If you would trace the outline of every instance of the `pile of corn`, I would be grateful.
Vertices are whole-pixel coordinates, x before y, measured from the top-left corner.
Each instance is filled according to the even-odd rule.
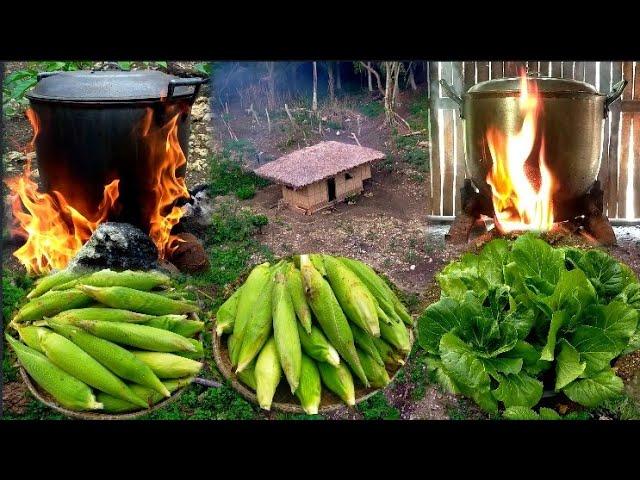
[[[42,278],[27,297],[31,300],[18,311],[10,325],[19,333],[20,341],[6,333],[7,340],[15,352],[21,365],[35,382],[65,408],[77,411],[98,410],[110,413],[130,412],[148,408],[189,383],[200,370],[203,347],[200,341],[194,338],[205,327],[202,321],[187,318],[187,313],[197,318],[198,305],[184,298],[184,293],[170,288],[170,278],[160,272],[144,272],[103,270],[85,275],[65,270]]]
[[[254,268],[244,283],[219,309],[216,316],[217,335],[229,334],[227,341],[230,360],[240,381],[255,391],[260,406],[269,411],[276,390],[283,376],[307,414],[316,414],[321,401],[322,383],[351,407],[355,402],[355,388],[352,373],[364,387],[382,388],[391,381],[387,369],[402,364],[411,347],[411,335],[405,324],[412,325],[413,320],[390,287],[370,267],[356,260],[317,254],[297,256],[293,261],[281,261],[275,265],[264,263]]]

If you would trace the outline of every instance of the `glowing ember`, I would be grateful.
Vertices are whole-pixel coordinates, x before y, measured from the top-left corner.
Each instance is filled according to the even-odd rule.
[[[184,177],[176,177],[176,171],[186,164],[186,158],[180,146],[178,138],[178,120],[181,112],[176,113],[166,124],[159,128],[153,126],[153,111],[148,108],[143,123],[143,139],[147,142],[151,160],[153,193],[155,197],[151,214],[149,235],[158,248],[160,258],[164,258],[173,252],[180,240],[170,233],[172,229],[179,221],[183,214],[183,210],[174,204],[179,198],[189,198],[189,194]]]
[[[553,225],[554,217],[552,199],[554,188],[554,180],[544,160],[544,139],[542,139],[538,161],[540,173],[540,186],[537,191],[526,174],[525,163],[533,151],[538,129],[541,104],[535,84],[529,85],[525,75],[521,74],[519,105],[520,112],[524,117],[521,129],[516,133],[505,133],[494,127],[489,128],[486,134],[488,145],[493,162],[492,167],[486,179],[492,190],[492,199],[496,217],[496,225],[503,233],[518,230],[528,230],[549,231]]]
[[[69,261],[88,239],[99,224],[105,220],[117,201],[119,180],[115,180],[105,186],[103,199],[97,210],[91,218],[87,218],[70,205],[60,193],[55,191],[51,194],[38,192],[38,186],[31,178],[31,164],[29,160],[22,175],[8,179],[4,182],[9,186],[14,222],[12,233],[26,239],[26,243],[13,253],[27,269],[28,273],[39,274],[47,273],[53,269],[65,268]],[[39,122],[33,110],[28,110],[27,115],[34,129],[34,138],[31,144],[32,148],[39,130]]]

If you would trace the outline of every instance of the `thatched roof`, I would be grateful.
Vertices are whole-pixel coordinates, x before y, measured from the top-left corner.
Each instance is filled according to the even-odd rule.
[[[256,174],[275,182],[297,189],[340,173],[366,163],[385,158],[384,153],[370,148],[333,141],[325,141],[312,146],[298,150],[283,156],[255,170]]]

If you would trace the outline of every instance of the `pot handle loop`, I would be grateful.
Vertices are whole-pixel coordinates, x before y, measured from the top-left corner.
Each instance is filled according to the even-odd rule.
[[[440,79],[439,83],[442,87],[446,93],[448,97],[452,100],[458,105],[460,113],[460,118],[464,118],[463,109],[464,104],[463,100],[460,95],[455,92],[452,86],[447,83],[444,79]]]
[[[198,95],[201,85],[207,82],[209,80],[206,78],[177,78],[169,81],[167,93],[167,100],[174,98],[174,92],[176,87],[189,86],[194,86],[193,93],[191,97],[190,103],[194,102]]]
[[[624,79],[614,85],[611,92],[606,96],[604,104],[604,118],[608,117],[609,109],[610,105],[618,99],[622,94],[625,88],[628,83],[628,80]]]

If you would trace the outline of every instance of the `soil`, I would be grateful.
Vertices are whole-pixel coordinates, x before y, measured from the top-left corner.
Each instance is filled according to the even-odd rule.
[[[3,407],[8,412],[15,415],[20,415],[24,414],[30,401],[30,397],[27,386],[21,381],[15,381],[3,385],[2,390],[2,397]]]

